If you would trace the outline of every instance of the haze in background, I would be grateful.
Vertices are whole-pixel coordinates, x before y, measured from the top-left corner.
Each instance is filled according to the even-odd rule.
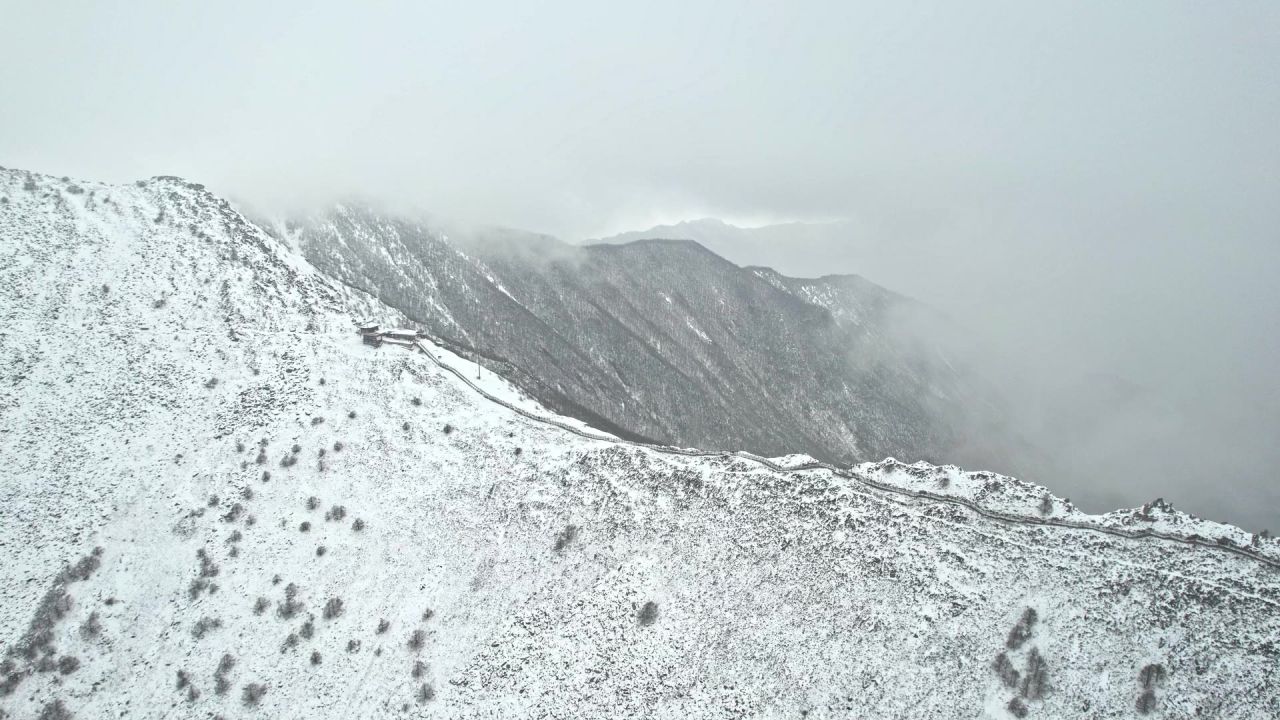
[[[844,220],[836,242],[780,244],[770,262],[792,274],[854,272],[945,309],[992,344],[1013,369],[1071,384],[1084,372],[1115,380],[1079,419],[1055,409],[1064,443],[1081,424],[1120,422],[1105,456],[1130,456],[1143,489],[1252,526],[1276,516],[1280,426],[1279,366],[1280,169],[1280,4],[1161,2],[1031,5],[1009,2],[914,8],[846,3],[651,3],[622,7],[584,1],[537,8],[520,4],[331,3],[40,3],[7,10],[0,28],[0,165],[121,182],[158,174],[179,174],[271,210],[301,210],[353,192],[463,220],[522,227],[577,239],[709,215],[749,226],[793,220]],[[1083,394],[1074,390],[1039,395],[1043,381],[1018,391],[1029,407]],[[1116,496],[1116,477],[1090,469],[1099,503]],[[1176,410],[1128,414],[1134,392],[1144,406]]]

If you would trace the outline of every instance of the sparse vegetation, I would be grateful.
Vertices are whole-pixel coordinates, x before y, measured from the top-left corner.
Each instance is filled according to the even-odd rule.
[[[291,619],[304,608],[304,604],[297,600],[298,590],[296,584],[290,582],[285,589],[285,600],[277,604],[277,613],[280,618],[285,619]]]
[[[1032,608],[1026,608],[1017,622],[1010,631],[1006,640],[1006,647],[1015,650],[1021,648],[1031,636],[1033,631],[1034,626],[1038,618],[1036,611]]]
[[[426,634],[424,630],[420,629],[415,629],[409,636],[407,642],[408,647],[416,652],[421,650],[425,645]]]
[[[402,429],[407,432],[410,428],[410,424],[408,421],[404,421],[402,425]]]
[[[80,666],[80,661],[75,656],[61,656],[57,663],[58,672],[63,675],[67,675],[76,671]]]
[[[421,406],[422,402],[420,398],[419,397],[415,397],[411,399],[411,403],[415,406]]]
[[[554,546],[554,552],[561,552],[577,538],[578,534],[578,526],[569,523],[561,532],[557,537]]]
[[[420,660],[415,660],[412,669],[411,674],[414,679],[418,679],[425,675],[427,668],[425,663]]]
[[[1010,699],[1005,709],[1016,718],[1024,718],[1028,715],[1029,710],[1025,702],[1019,697],[1016,696]]]
[[[267,610],[270,605],[268,598],[260,596],[257,599],[254,604],[253,611],[255,615],[262,615]]]
[[[325,423],[325,418],[321,416],[316,416],[311,419],[310,423],[313,427]]]
[[[1020,679],[1020,674],[1013,665],[1006,652],[1002,652],[997,655],[993,668],[997,675],[1005,686],[1009,688],[1015,688],[1019,685]]]
[[[321,545],[316,548],[315,553],[317,557],[322,557],[327,553],[327,549],[325,545]]]
[[[241,517],[245,510],[244,506],[239,502],[233,504],[225,514],[221,518],[223,522],[234,522]]]
[[[434,617],[434,609],[428,608],[423,611],[422,617],[422,621],[426,622],[430,620]]]
[[[250,683],[245,685],[242,691],[242,704],[248,707],[252,707],[258,705],[267,692],[268,689],[266,685],[258,683]]]
[[[281,651],[282,654],[294,648],[298,645],[299,641],[298,635],[294,632],[290,632],[282,644]]]
[[[310,521],[303,521],[299,527],[300,532],[309,532],[311,528],[311,524]]]
[[[360,640],[352,639],[348,641],[346,649],[348,653],[355,653],[359,652],[362,644]]]
[[[73,716],[60,699],[55,699],[44,705],[39,715],[37,716],[38,720],[73,720]]]
[[[216,387],[219,383],[219,379],[215,377],[211,377],[203,386],[207,389],[212,389]]]
[[[365,527],[365,520],[358,518],[354,520],[352,526],[352,530],[358,532],[362,531]]]
[[[342,599],[337,597],[333,597],[328,599],[322,613],[322,617],[327,620],[333,619],[342,615],[344,611],[344,605]]]
[[[313,651],[310,657],[310,664],[314,666],[322,663],[322,657],[319,651]]]
[[[344,519],[346,515],[346,510],[344,506],[340,505],[333,505],[324,517],[328,521],[340,521]]]
[[[313,511],[317,509],[320,504],[320,500],[315,496],[310,496],[306,502],[306,509],[309,511]]]
[[[658,617],[658,605],[653,601],[648,601],[644,603],[637,616],[638,623],[642,626],[649,626],[655,623]]]
[[[1151,689],[1146,689],[1140,694],[1135,703],[1135,709],[1138,714],[1143,715],[1149,714],[1156,709],[1157,699],[1155,692]]]
[[[1021,693],[1024,698],[1034,700],[1041,698],[1048,690],[1047,666],[1037,648],[1033,647],[1028,654],[1026,671],[1022,682]]]
[[[222,623],[220,619],[211,617],[203,617],[195,623],[192,630],[192,634],[195,639],[200,640],[208,633],[221,627]]]
[[[291,467],[297,463],[297,456],[291,454],[283,457],[280,464],[281,466],[286,468]]]
[[[87,640],[91,640],[100,636],[102,629],[98,612],[93,611],[81,625],[79,629],[79,634],[82,639]]]
[[[376,631],[376,634],[382,634],[386,632],[390,626],[390,622],[384,618],[379,621]]]
[[[1046,493],[1042,498],[1038,508],[1039,512],[1042,516],[1049,516],[1053,511],[1053,503],[1052,496]]]
[[[425,703],[435,698],[435,693],[433,687],[428,683],[423,683],[415,695],[419,703]]]
[[[315,628],[313,618],[308,618],[299,629],[299,634],[303,639],[308,640],[313,639],[315,632]]]
[[[344,449],[345,445],[342,441],[335,441],[332,449],[336,452],[340,452]]]
[[[1158,663],[1145,665],[1139,672],[1139,684],[1145,690],[1152,690],[1163,683],[1167,674],[1163,665]]]
[[[349,411],[347,415],[349,419],[355,419],[357,415],[356,411],[352,410],[353,411]]]
[[[444,424],[443,431],[445,435],[451,434],[454,429],[451,424]]]

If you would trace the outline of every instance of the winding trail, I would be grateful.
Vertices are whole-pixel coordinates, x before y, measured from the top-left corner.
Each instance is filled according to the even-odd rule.
[[[431,359],[434,364],[452,374],[480,395],[528,419],[555,427],[587,439],[634,446],[665,454],[698,457],[734,457],[756,463],[773,471],[784,474],[812,470],[826,470],[839,477],[850,479],[881,492],[910,498],[921,499],[963,507],[977,515],[1000,523],[1030,526],[1057,527],[1109,535],[1134,540],[1151,538],[1231,553],[1280,571],[1280,561],[1234,545],[1224,545],[1204,538],[1183,536],[1150,529],[1126,529],[1078,522],[1061,518],[1025,516],[985,508],[967,499],[921,490],[912,490],[891,485],[845,468],[815,460],[795,466],[784,466],[766,458],[745,452],[714,451],[682,448],[638,442],[589,432],[564,422],[523,409],[491,394],[472,381],[466,374],[439,359],[427,345],[414,340],[411,345]]]

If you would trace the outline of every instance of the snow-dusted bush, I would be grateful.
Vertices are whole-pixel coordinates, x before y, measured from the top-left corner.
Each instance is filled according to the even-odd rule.
[[[1031,637],[1034,626],[1038,619],[1036,611],[1032,608],[1026,608],[1021,616],[1009,633],[1006,642],[1006,648],[1017,650]]]
[[[220,619],[212,617],[203,617],[194,624],[192,631],[193,637],[198,640],[203,639],[204,636],[210,632],[221,627],[222,623]]]
[[[244,686],[242,693],[242,702],[245,706],[250,707],[257,706],[266,693],[268,689],[266,685],[258,683],[250,683]]]
[[[568,524],[557,537],[553,547],[556,552],[560,552],[573,542],[578,537],[578,527],[573,524]]]
[[[642,626],[649,626],[656,622],[658,615],[658,606],[656,602],[647,600],[640,610],[637,616],[638,623]]]
[[[416,651],[420,651],[425,645],[426,634],[424,630],[420,629],[416,629],[408,636],[407,644],[410,649]]]
[[[322,613],[323,618],[329,620],[338,617],[344,613],[344,605],[342,599],[337,597],[333,597],[328,599]]]

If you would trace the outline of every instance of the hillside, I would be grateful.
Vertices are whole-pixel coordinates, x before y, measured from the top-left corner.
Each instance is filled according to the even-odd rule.
[[[488,371],[474,387],[472,364],[439,345],[365,347],[352,331],[355,317],[406,323],[397,311],[325,274],[201,187],[171,177],[114,187],[0,169],[0,468],[0,645],[0,717],[797,717],[1133,717],[1268,717],[1280,714],[1280,543],[1190,517],[1162,502],[1103,516],[1088,516],[1036,485],[1000,475],[891,461],[835,469],[799,455],[773,459],[645,446],[610,438],[550,411]]]
[[[761,268],[740,268],[693,242],[648,240],[622,245],[570,246],[544,236],[497,230],[449,234],[420,222],[355,206],[339,206],[327,214],[291,221],[276,231],[324,272],[393,306],[455,349],[490,365],[544,404],[622,436],[675,444],[773,455],[801,451],[834,463],[878,460],[890,456],[1008,469],[1037,467],[1038,455],[1002,418],[997,393],[946,353],[945,344],[921,339],[946,324],[929,309],[852,275],[798,281]]]

